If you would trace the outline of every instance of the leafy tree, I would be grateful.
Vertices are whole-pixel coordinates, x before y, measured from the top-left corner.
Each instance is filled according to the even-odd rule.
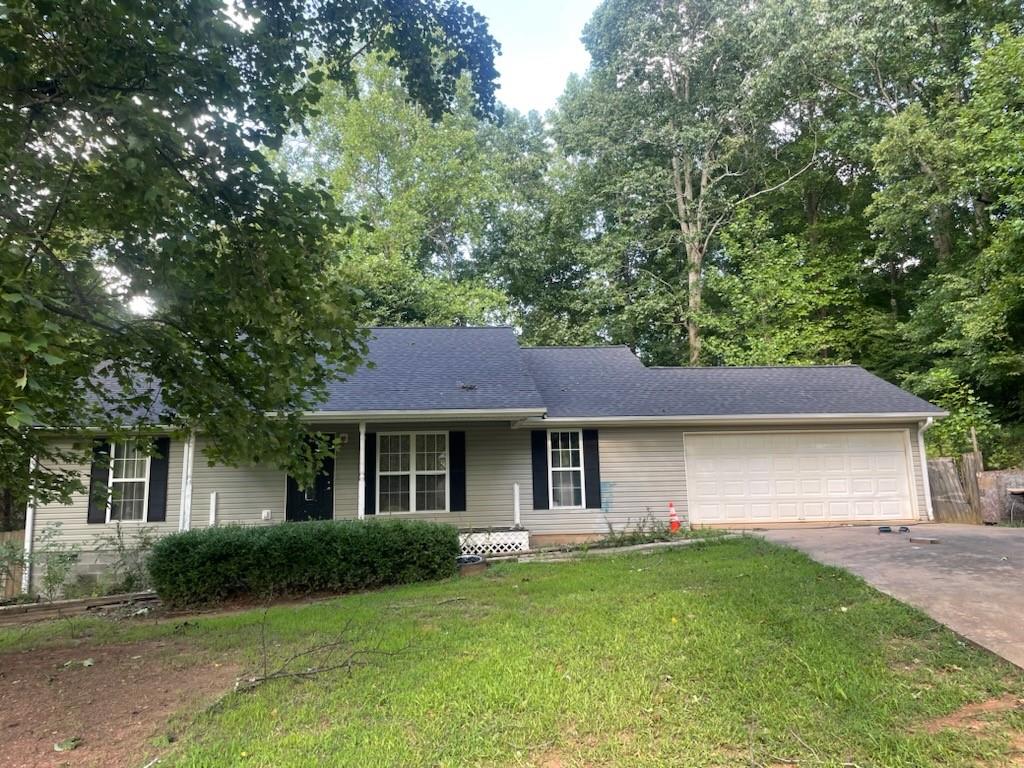
[[[921,396],[926,398],[948,411],[949,416],[940,420],[925,434],[928,446],[936,454],[942,456],[957,456],[973,449],[973,439],[986,444],[994,437],[999,428],[992,414],[992,406],[979,398],[970,386],[958,378],[954,372],[946,368],[936,367],[923,374],[911,374],[904,378],[903,384]]]
[[[764,365],[809,364],[847,360],[849,350],[835,345],[839,335],[835,327],[839,313],[827,311],[837,308],[846,312],[854,302],[854,296],[842,287],[844,276],[825,257],[811,255],[808,246],[794,235],[773,238],[768,220],[745,209],[723,232],[723,255],[729,271],[709,271],[706,285],[712,297],[703,321],[707,333],[706,352],[710,359],[726,365]]]
[[[606,0],[584,30],[584,40],[594,63],[587,81],[566,91],[555,133],[565,152],[600,170],[605,182],[617,185],[619,210],[601,212],[632,227],[641,250],[654,257],[658,273],[674,295],[681,280],[686,285],[686,304],[682,312],[690,364],[700,363],[704,263],[721,230],[742,203],[786,183],[801,171],[763,162],[764,157],[791,139],[773,128],[786,105],[774,83],[779,76],[771,52],[779,42],[776,16],[769,6],[743,4],[724,0],[688,0],[668,4],[654,0]]]
[[[952,372],[958,379],[972,383],[985,399],[1000,405],[1001,416],[1019,421],[1024,414],[1024,184],[1020,171],[1020,159],[1024,154],[1024,38],[1001,27],[996,45],[976,48],[978,59],[971,74],[971,97],[964,103],[949,106],[939,117],[948,128],[937,142],[952,159],[947,168],[950,206],[972,200],[974,227],[973,246],[933,271],[924,285],[922,299],[906,331],[909,343],[917,345],[928,355],[922,366],[930,363]]]
[[[389,325],[471,323],[493,321],[507,315],[505,297],[470,274],[473,256],[479,247],[488,223],[485,214],[500,194],[492,154],[486,151],[481,133],[486,124],[474,114],[475,101],[467,80],[459,82],[450,112],[435,121],[422,106],[409,100],[398,71],[379,56],[372,56],[358,66],[355,93],[341,84],[327,87],[317,113],[287,145],[284,157],[289,168],[300,177],[325,179],[340,209],[356,221],[351,231],[336,239],[341,279],[361,291],[370,323]]]
[[[273,460],[302,477],[312,477],[314,458],[302,442],[299,414],[315,406],[333,369],[351,370],[362,348],[355,310],[358,300],[336,269],[332,243],[343,221],[324,186],[291,181],[266,158],[290,129],[314,111],[324,82],[333,81],[355,87],[352,61],[365,51],[377,51],[400,72],[404,89],[435,120],[452,105],[460,76],[471,75],[479,115],[492,111],[494,43],[481,16],[456,0],[354,0],[342,3],[298,0],[124,2],[22,0],[0,8],[0,166],[5,172],[0,194],[0,485],[22,490],[30,480],[42,499],[65,496],[78,480],[54,467],[62,455],[35,426],[128,428],[146,413],[162,407],[162,421],[188,428],[200,427],[214,440],[210,457],[226,461]],[[27,469],[32,455],[39,459],[30,478]]]

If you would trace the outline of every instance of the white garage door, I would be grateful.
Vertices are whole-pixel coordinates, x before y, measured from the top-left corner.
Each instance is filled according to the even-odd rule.
[[[693,434],[685,435],[687,496],[690,520],[695,523],[745,523],[856,520],[893,520],[914,518],[905,433],[898,431],[843,431],[839,432],[780,432]]]

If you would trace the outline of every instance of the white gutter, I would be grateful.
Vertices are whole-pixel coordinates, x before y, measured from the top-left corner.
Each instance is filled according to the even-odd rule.
[[[32,561],[35,517],[37,504],[35,497],[35,486],[34,479],[31,479],[29,489],[29,495],[26,510],[26,514],[23,551],[23,566],[21,584],[21,591],[27,595],[30,590],[32,575]],[[33,456],[30,462],[30,478],[34,478],[37,467],[37,459]]]
[[[918,433],[918,446],[920,459],[922,467],[922,475],[927,514],[929,522],[934,520],[934,515],[930,485],[930,481],[927,463],[927,457],[924,439],[924,432],[928,430],[934,423],[934,418],[930,416],[924,421],[919,424]]]
[[[457,420],[515,420],[533,416],[540,417],[547,413],[545,408],[518,408],[516,409],[451,409],[429,410],[387,410],[365,411],[317,411],[307,412],[302,415],[304,421],[335,419],[366,421],[374,421],[414,419],[418,421]]]
[[[946,412],[923,413],[919,412],[892,412],[888,413],[835,413],[785,414],[733,414],[716,416],[702,415],[670,416],[555,417],[522,419],[515,427],[545,426],[562,424],[583,425],[606,425],[610,426],[633,425],[657,426],[662,425],[703,425],[707,426],[724,425],[779,425],[797,423],[877,423],[910,422],[946,416]]]
[[[179,531],[188,531],[191,527],[191,517],[195,444],[195,432],[190,432],[183,449],[183,463],[179,515]]]

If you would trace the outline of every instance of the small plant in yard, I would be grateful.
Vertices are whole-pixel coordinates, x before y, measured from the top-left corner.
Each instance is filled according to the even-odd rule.
[[[38,538],[38,548],[31,559],[40,572],[40,592],[49,602],[61,597],[69,576],[80,559],[81,546],[65,544],[59,540],[62,524],[58,521],[42,530]]]
[[[108,552],[114,555],[108,566],[112,578],[107,591],[112,593],[140,591],[149,588],[149,578],[146,561],[156,541],[154,529],[145,526],[134,528],[129,535],[118,520],[112,534],[94,536],[94,547],[97,552]]]
[[[606,521],[608,532],[607,536],[596,542],[590,544],[590,548],[606,548],[637,545],[641,544],[672,541],[687,538],[702,538],[708,536],[721,535],[717,532],[707,531],[695,531],[686,527],[680,532],[672,533],[664,522],[657,519],[649,510],[647,516],[636,520],[630,518],[623,528],[616,530],[610,521]]]

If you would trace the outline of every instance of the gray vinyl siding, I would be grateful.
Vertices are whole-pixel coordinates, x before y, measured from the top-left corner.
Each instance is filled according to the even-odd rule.
[[[524,527],[536,534],[587,533],[606,533],[611,526],[618,530],[635,527],[652,518],[660,525],[666,522],[668,501],[674,501],[678,509],[684,503],[685,487],[681,429],[667,427],[615,427],[599,429],[598,437],[602,499],[601,508],[536,510],[522,516]]]
[[[235,467],[209,463],[204,450],[209,441],[200,436],[196,440],[192,482],[191,529],[209,527],[211,493],[217,492],[216,525],[241,524],[268,525],[284,521],[286,486],[286,473],[274,467],[261,465]],[[263,509],[271,510],[270,520],[265,521],[260,518]]]
[[[70,545],[77,545],[89,550],[96,548],[98,536],[107,536],[114,532],[115,524],[88,524],[87,519],[90,464],[69,464],[64,467],[78,472],[85,487],[82,492],[74,494],[69,505],[53,503],[37,506],[33,542],[38,543],[40,534],[47,528],[57,523],[61,524],[60,542]],[[166,521],[160,522],[125,521],[121,524],[122,530],[128,533],[141,527],[147,527],[158,533],[177,532],[179,522],[181,482],[183,458],[183,441],[171,439],[169,456]],[[74,446],[87,447],[90,442],[84,438],[80,440],[72,439],[57,441],[62,448],[69,450]]]
[[[70,581],[86,576],[100,576],[106,573],[108,565],[115,556],[108,543],[99,539],[116,535],[116,523],[87,523],[90,463],[66,464],[63,468],[78,472],[85,488],[73,495],[69,504],[50,503],[37,506],[33,534],[33,547],[37,552],[41,547],[41,537],[48,528],[60,523],[60,536],[55,540],[60,544],[80,548],[79,559],[74,568]],[[130,547],[135,536],[142,527],[158,536],[176,532],[179,527],[184,445],[183,441],[173,438],[170,443],[167,492],[166,520],[161,522],[126,521],[121,523],[122,535]],[[61,448],[68,450],[88,449],[90,442],[89,438],[57,440]],[[33,568],[33,585],[38,588],[40,577],[39,568]]]
[[[463,528],[511,527],[513,523],[513,486],[517,481],[520,486],[521,508],[524,519],[531,507],[531,474],[529,430],[511,430],[508,425],[442,423],[406,424],[368,424],[367,432],[423,432],[460,430],[466,432],[466,511],[443,513],[406,513],[377,516],[445,522]],[[270,466],[231,467],[220,465],[210,466],[201,453],[205,441],[199,437],[193,473],[192,529],[208,526],[211,491],[217,491],[217,524],[273,524],[284,521],[286,484],[286,473]],[[358,467],[359,445],[358,429],[354,425],[318,426],[323,431],[347,435],[347,442],[339,447],[335,460],[334,493],[334,519],[355,519],[358,514]],[[271,509],[271,521],[262,521],[261,514],[264,509]]]

